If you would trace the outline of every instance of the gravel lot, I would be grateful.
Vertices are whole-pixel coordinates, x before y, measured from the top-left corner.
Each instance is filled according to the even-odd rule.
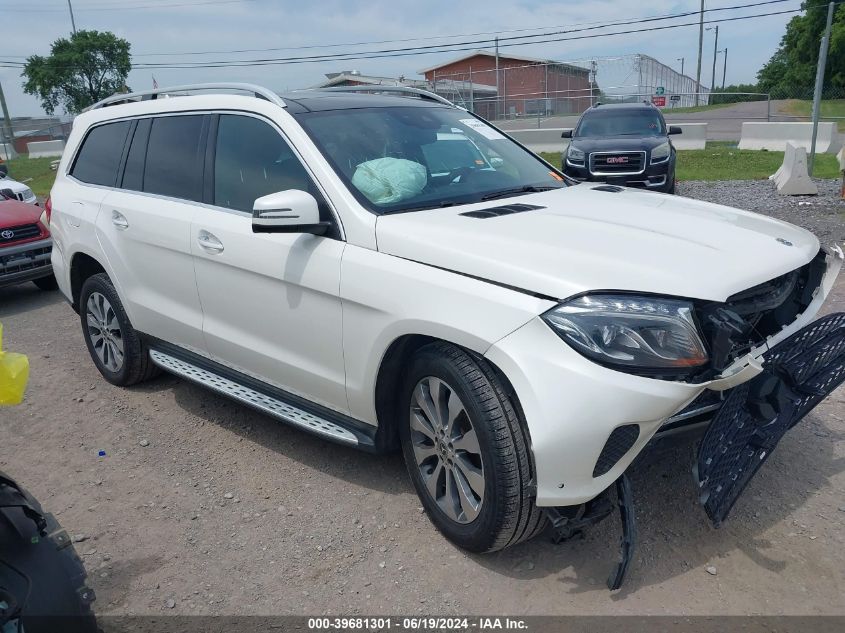
[[[637,553],[622,591],[611,595],[603,585],[617,554],[618,521],[609,519],[581,540],[555,547],[544,538],[489,556],[468,555],[444,541],[422,513],[399,456],[375,457],[321,441],[168,375],[126,391],[103,382],[87,356],[77,317],[57,293],[42,293],[29,284],[0,291],[0,317],[5,327],[8,348],[29,354],[33,375],[24,405],[0,412],[0,466],[29,488],[75,537],[90,574],[99,614],[414,614],[845,614],[845,389],[840,388],[787,436],[746,492],[723,529],[713,530],[697,503],[690,468],[694,440],[687,438],[655,446],[631,469],[640,531]],[[833,197],[835,183],[823,183],[828,196],[786,201],[771,194],[769,183],[687,183],[680,185],[681,194],[736,204],[791,219],[828,239],[845,237],[845,204]],[[827,310],[845,310],[845,281],[839,280]]]

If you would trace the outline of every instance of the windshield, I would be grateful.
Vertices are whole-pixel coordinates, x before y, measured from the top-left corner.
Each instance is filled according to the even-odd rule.
[[[567,186],[561,175],[538,158],[471,114],[454,108],[406,106],[301,113],[297,115],[299,121],[358,200],[371,211],[382,214],[472,203],[494,198]]]
[[[574,136],[575,137],[656,136],[666,135],[665,128],[662,119],[658,113],[647,109],[637,110],[607,109],[605,110],[595,110],[583,116]]]

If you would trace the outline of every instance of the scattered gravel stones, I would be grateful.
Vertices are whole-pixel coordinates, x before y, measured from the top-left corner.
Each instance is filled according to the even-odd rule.
[[[705,567],[705,571],[709,574],[715,576],[717,575],[717,570],[715,566],[710,565]]]
[[[72,537],[73,542],[76,543],[80,543],[85,541],[88,540],[88,536],[84,534],[77,534]]]
[[[230,500],[234,498],[234,497],[233,493],[229,492],[228,492],[223,495],[225,499],[229,499]]]
[[[143,447],[148,447],[150,444],[149,440],[145,439],[142,439],[139,443],[140,446]]]
[[[767,180],[759,181],[692,181],[678,182],[677,195],[731,206],[763,214],[798,225],[812,232],[824,243],[845,240],[845,201],[840,196],[841,183],[837,180],[825,180],[815,179],[819,192],[819,196],[782,196],[778,194],[773,184]]]
[[[166,608],[171,609],[175,608],[176,604],[175,600],[171,598],[166,600],[165,605]]]

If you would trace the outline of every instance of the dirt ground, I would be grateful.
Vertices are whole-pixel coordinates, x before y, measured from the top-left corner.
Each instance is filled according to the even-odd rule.
[[[0,291],[0,320],[5,325],[6,347],[30,355],[31,383],[23,406],[0,410],[0,467],[28,487],[74,536],[98,597],[95,607],[99,614],[621,614],[845,614],[845,387],[838,390],[786,436],[720,530],[712,529],[697,502],[690,469],[694,445],[691,438],[655,445],[631,470],[640,538],[624,589],[611,595],[603,584],[617,556],[618,520],[608,520],[579,541],[556,546],[543,537],[495,555],[469,555],[451,545],[429,524],[411,487],[400,456],[374,457],[317,439],[169,375],[133,389],[119,389],[103,381],[88,358],[77,317],[58,293],[44,293],[29,284]],[[845,310],[845,278],[840,278],[826,311]]]

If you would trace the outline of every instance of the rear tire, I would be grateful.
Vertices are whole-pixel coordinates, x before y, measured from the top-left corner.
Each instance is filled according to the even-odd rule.
[[[82,286],[79,303],[81,323],[86,344],[94,364],[107,381],[118,386],[130,386],[147,380],[158,374],[159,370],[150,358],[148,347],[133,328],[120,299],[109,277],[104,272],[89,277]]]
[[[411,360],[400,395],[400,437],[406,464],[413,484],[431,521],[452,542],[472,552],[492,552],[532,538],[545,528],[545,516],[536,505],[533,490],[533,473],[526,430],[500,379],[488,363],[451,344],[434,343],[419,350]]]
[[[33,283],[40,289],[44,291],[53,291],[57,289],[58,285],[54,275],[51,275],[37,279],[33,280]]]

